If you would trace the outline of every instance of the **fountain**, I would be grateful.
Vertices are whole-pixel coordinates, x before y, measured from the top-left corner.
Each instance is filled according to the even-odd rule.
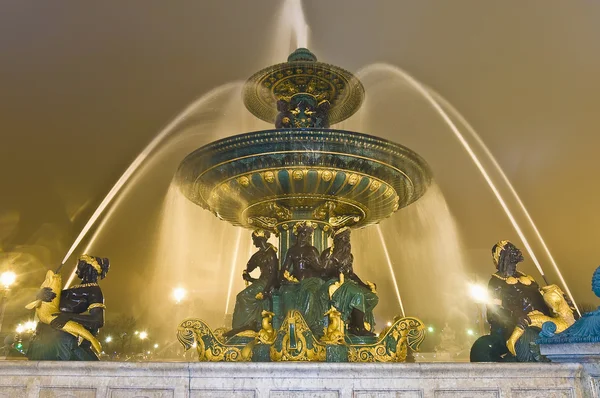
[[[319,255],[327,248],[329,237],[341,231],[366,227],[376,224],[422,197],[431,182],[431,174],[425,161],[412,150],[390,141],[360,133],[331,129],[330,125],[346,119],[359,109],[364,97],[364,88],[356,77],[341,68],[319,62],[309,50],[300,47],[288,57],[288,62],[275,65],[259,71],[248,80],[243,89],[244,102],[248,110],[260,119],[275,123],[276,129],[241,134],[210,143],[189,154],[180,165],[174,180],[183,195],[215,216],[236,226],[273,233],[278,239],[280,268],[285,268],[284,260],[291,251],[298,228],[310,226],[311,245]],[[257,337],[251,334],[227,339],[223,329],[213,332],[206,323],[198,319],[187,319],[180,324],[178,337],[186,349],[196,343],[200,359],[217,361],[254,360],[261,354],[263,360],[326,360],[328,335],[324,328],[336,321],[330,310],[328,318],[307,325],[301,311],[288,311],[283,299],[284,286],[274,292],[265,308],[268,319],[266,328],[274,327],[276,338],[260,341],[270,355],[258,353],[259,346],[249,349]],[[377,337],[347,334],[339,343],[347,348],[338,359],[333,353],[327,360],[380,361],[403,361],[406,357],[407,346],[417,349],[423,338],[424,325],[416,318],[398,316],[393,324]],[[302,344],[287,347],[281,342],[295,340],[297,335],[304,340]]]

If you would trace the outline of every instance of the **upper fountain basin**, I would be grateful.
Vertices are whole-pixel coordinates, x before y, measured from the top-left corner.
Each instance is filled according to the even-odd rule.
[[[234,136],[219,140],[202,147],[188,155],[179,166],[175,179],[181,191],[188,199],[234,225],[250,228],[260,227],[276,231],[289,228],[296,220],[314,220],[326,230],[344,225],[360,227],[379,222],[397,210],[414,202],[424,194],[431,181],[431,174],[427,163],[417,154],[404,146],[373,136],[347,131],[327,129],[289,129],[259,131]]]

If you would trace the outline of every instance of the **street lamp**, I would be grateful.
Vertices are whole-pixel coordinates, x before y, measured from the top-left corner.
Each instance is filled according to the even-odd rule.
[[[16,274],[11,271],[4,271],[0,276],[0,283],[3,287],[3,291],[2,296],[0,300],[0,331],[1,333],[4,316],[6,306],[8,301],[8,297],[11,285],[13,285],[16,280]]]
[[[173,290],[173,297],[176,303],[179,304],[185,297],[187,293],[185,288],[181,287],[178,287]]]
[[[4,271],[0,276],[0,284],[2,284],[4,288],[5,289],[9,289],[12,284],[16,281],[16,275],[14,272],[10,271]]]

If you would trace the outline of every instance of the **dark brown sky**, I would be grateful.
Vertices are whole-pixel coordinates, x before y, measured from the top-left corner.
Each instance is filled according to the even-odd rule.
[[[189,103],[211,89],[235,80],[243,80],[268,63],[279,0],[191,1],[146,1],[61,2],[1,1],[0,10],[0,234],[5,252],[29,253],[18,260],[19,273],[56,266],[90,213],[141,149]],[[310,47],[321,60],[355,71],[377,61],[400,66],[448,99],[474,126],[506,172],[533,217],[578,301],[593,303],[589,280],[599,261],[598,173],[600,66],[600,3],[592,1],[483,2],[478,0],[420,1],[304,0],[304,8],[310,29]],[[507,238],[520,243],[482,179],[461,151],[435,135],[420,141],[405,131],[392,122],[389,136],[421,153],[430,163],[463,235],[472,272],[484,278],[493,270],[488,254],[495,241]],[[106,295],[116,303],[124,302],[129,281],[144,274],[144,261],[152,243],[157,209],[148,203],[160,193],[151,189],[132,195],[124,208],[135,208],[136,216],[129,219],[126,210],[119,211],[120,223],[115,223],[96,250],[113,259],[113,270],[103,285]],[[434,116],[431,112],[416,135],[424,136]],[[23,286],[36,286],[39,273],[24,278]],[[529,273],[534,269],[530,261],[525,266]]]

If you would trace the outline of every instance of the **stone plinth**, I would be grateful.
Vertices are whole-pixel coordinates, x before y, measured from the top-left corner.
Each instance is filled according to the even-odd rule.
[[[545,397],[597,397],[596,386],[581,364],[512,364],[428,363],[406,364],[378,363],[200,363],[46,362],[0,361],[0,397],[57,397],[64,396],[87,397],[188,397],[192,398],[211,397],[343,397],[379,398],[390,397],[414,398],[421,397],[451,398],[480,397]]]

